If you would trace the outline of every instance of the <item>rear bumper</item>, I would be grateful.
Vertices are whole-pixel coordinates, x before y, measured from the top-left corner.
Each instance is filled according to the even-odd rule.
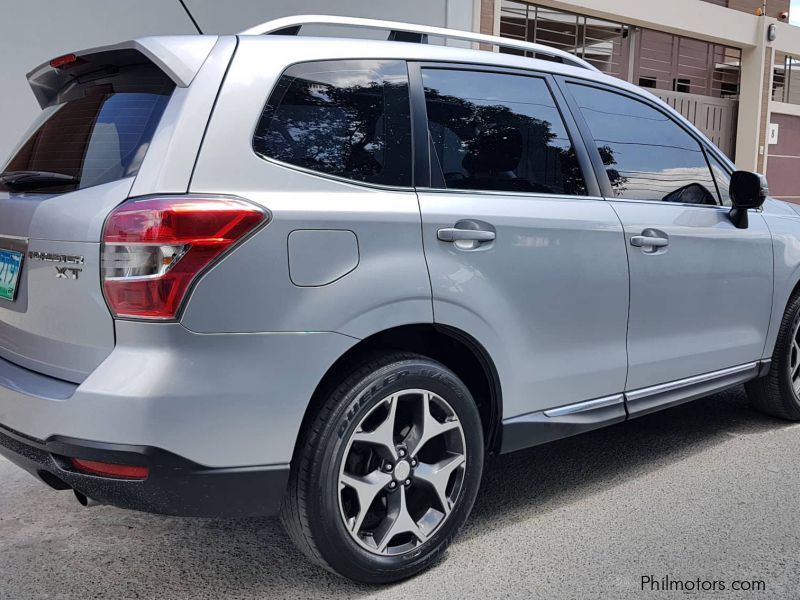
[[[62,382],[16,366],[0,358],[0,425],[38,440],[66,438],[158,448],[203,466],[219,468],[282,465],[290,463],[303,418],[315,388],[330,366],[358,340],[335,333],[196,334],[175,323],[139,323],[120,321],[116,325],[117,343],[111,354],[79,385]]]
[[[0,453],[46,482],[72,488],[95,500],[124,508],[173,515],[222,516],[270,515],[276,511],[285,489],[294,448],[310,398],[329,366],[358,340],[334,333],[195,334],[177,323],[151,324],[120,321],[116,327],[117,338],[114,350],[81,384],[66,383],[0,360]],[[150,467],[149,477],[143,481],[104,478],[75,472],[64,457]]]
[[[225,517],[272,516],[278,512],[289,477],[289,465],[234,468],[208,468],[166,451],[151,447],[108,444],[57,437],[44,441],[34,439],[0,425],[0,454],[55,489],[73,489],[94,500],[121,508],[174,516]],[[72,469],[69,459],[74,457],[117,464],[129,464],[149,467],[149,476],[143,480],[126,480],[84,474]]]

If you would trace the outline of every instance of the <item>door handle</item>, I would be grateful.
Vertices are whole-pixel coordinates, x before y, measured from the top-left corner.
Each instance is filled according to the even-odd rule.
[[[455,228],[442,228],[437,231],[437,236],[440,241],[450,242],[465,241],[486,242],[495,240],[496,236],[495,232],[486,230],[478,230]]]
[[[629,243],[633,246],[642,248],[644,253],[659,253],[658,249],[667,247],[669,243],[669,238],[667,234],[657,229],[651,228],[647,228],[642,231],[640,235],[632,236]]]
[[[669,244],[669,240],[667,238],[659,237],[652,237],[643,235],[631,237],[630,242],[632,246],[641,247],[665,247]]]

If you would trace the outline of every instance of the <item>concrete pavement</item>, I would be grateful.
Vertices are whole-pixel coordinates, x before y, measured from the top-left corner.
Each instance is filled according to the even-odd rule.
[[[641,590],[641,577],[726,581],[727,591],[693,593],[696,598],[799,598],[800,589],[800,427],[763,416],[749,408],[741,387],[674,409],[564,441],[488,461],[483,486],[472,517],[442,563],[415,579],[385,588],[360,587],[309,565],[290,545],[277,523],[268,519],[224,521],[166,518],[101,507],[84,509],[66,492],[51,491],[0,458],[0,599],[57,598],[403,598],[565,598],[675,598],[685,594]],[[731,592],[733,580],[764,581],[765,591]]]

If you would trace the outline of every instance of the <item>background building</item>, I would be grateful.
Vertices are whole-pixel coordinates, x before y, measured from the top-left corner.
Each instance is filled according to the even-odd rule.
[[[517,0],[481,0],[481,31],[553,45],[581,56],[605,72],[649,89],[691,120],[742,168],[767,172],[773,195],[800,203],[800,57],[800,28],[789,25],[790,0],[675,0],[666,2],[634,0],[538,0],[530,3]],[[774,26],[775,40],[768,40],[769,26]]]
[[[691,120],[743,168],[767,172],[774,196],[800,202],[800,28],[786,23],[791,0],[589,0],[406,0],[401,3],[384,0],[227,0],[139,0],[135,3],[103,0],[76,0],[65,10],[53,11],[54,4],[46,0],[27,0],[5,8],[0,30],[0,76],[4,82],[3,110],[0,114],[0,158],[7,156],[38,110],[25,80],[26,71],[59,54],[139,36],[170,33],[233,33],[272,18],[299,13],[339,14],[397,20],[477,31],[543,43],[575,53],[608,73],[649,89]],[[769,26],[774,26],[776,39],[768,41]],[[756,10],[765,8],[765,16],[756,16]]]

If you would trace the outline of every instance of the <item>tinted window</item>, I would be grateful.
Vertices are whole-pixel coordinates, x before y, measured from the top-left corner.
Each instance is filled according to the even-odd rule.
[[[73,87],[61,97],[58,104],[45,109],[30,135],[5,167],[4,174],[25,171],[39,171],[64,176],[70,182],[59,185],[34,181],[0,188],[55,192],[84,188],[135,175],[138,171],[154,132],[175,85],[155,67],[138,66],[119,69],[118,73],[86,84]]]
[[[709,161],[722,201],[723,205],[728,206],[732,206],[729,193],[730,179],[731,177],[729,169],[719,161],[711,154],[707,153]]]
[[[571,85],[571,90],[588,124],[607,172],[615,196],[622,198],[715,205],[719,203],[713,179],[703,151],[699,143],[680,126],[665,114],[646,104],[619,94],[581,85]]]
[[[411,150],[407,71],[404,62],[391,61],[353,60],[349,61],[326,61],[302,64],[291,67],[281,77],[269,99],[255,133],[254,148],[258,155],[327,174],[364,182],[397,186],[411,186]]]
[[[579,195],[585,194],[585,185],[576,156],[560,114],[545,81],[539,78],[504,74],[436,69],[423,69],[423,76],[430,134],[446,188]]]

